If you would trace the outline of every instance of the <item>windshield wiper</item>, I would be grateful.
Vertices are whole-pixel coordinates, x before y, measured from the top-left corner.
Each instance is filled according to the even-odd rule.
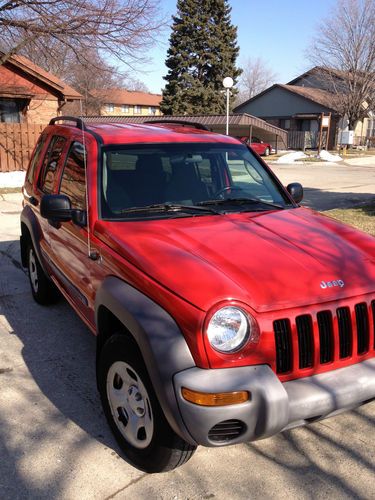
[[[162,212],[185,212],[192,211],[199,212],[212,213],[220,215],[220,212],[212,208],[202,206],[192,205],[188,205],[169,203],[164,203],[160,204],[156,204],[140,207],[132,207],[119,211],[120,215],[127,214]]]
[[[241,198],[231,198],[211,200],[201,201],[197,205],[205,207],[205,206],[216,205],[223,205],[228,204],[232,205],[239,204],[237,205],[256,204],[260,204],[271,207],[279,209],[285,209],[286,207],[273,203],[269,202],[256,198],[251,198],[243,197]]]

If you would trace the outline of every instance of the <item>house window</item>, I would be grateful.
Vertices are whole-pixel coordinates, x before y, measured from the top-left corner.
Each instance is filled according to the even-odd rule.
[[[114,104],[106,104],[106,111],[109,112],[114,112]]]
[[[290,119],[281,119],[280,122],[280,127],[286,130],[289,130],[290,128]]]
[[[0,99],[0,122],[11,123],[20,123],[20,113],[24,100]]]
[[[151,115],[155,115],[156,113],[156,107],[152,106],[151,105],[148,109],[148,113]]]
[[[137,105],[135,105],[134,108],[134,114],[141,114],[141,106]]]
[[[124,104],[121,107],[122,114],[123,113],[129,113],[129,106]]]

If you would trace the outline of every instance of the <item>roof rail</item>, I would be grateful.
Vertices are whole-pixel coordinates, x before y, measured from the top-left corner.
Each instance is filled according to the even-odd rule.
[[[143,124],[175,124],[184,125],[198,129],[208,131],[210,131],[206,126],[202,124],[197,122],[193,122],[182,120],[177,120],[169,119],[171,120],[165,119],[162,119],[158,120],[148,120],[143,122]]]
[[[49,123],[49,125],[52,125],[59,121],[68,121],[76,123],[76,125],[79,129],[83,130],[87,130],[87,128],[83,120],[79,118],[70,116],[61,116],[53,118],[52,118]]]

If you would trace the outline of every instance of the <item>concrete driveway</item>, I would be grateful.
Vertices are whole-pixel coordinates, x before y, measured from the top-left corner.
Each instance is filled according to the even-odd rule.
[[[318,210],[327,210],[335,208],[344,208],[371,202],[375,203],[375,155],[374,157],[360,158],[348,160],[338,163],[331,163],[323,162],[298,165],[279,165],[275,163],[269,163],[270,167],[285,185],[291,182],[300,182],[304,187],[304,191],[305,195],[302,204]]]
[[[0,499],[176,499],[278,499],[375,498],[375,402],[323,422],[287,432],[264,441],[217,449],[200,448],[186,465],[173,472],[157,475],[147,475],[133,468],[119,457],[119,451],[104,419],[95,385],[95,339],[64,300],[51,307],[42,307],[33,302],[25,272],[21,268],[18,242],[19,228],[20,194],[0,196],[0,386]]]

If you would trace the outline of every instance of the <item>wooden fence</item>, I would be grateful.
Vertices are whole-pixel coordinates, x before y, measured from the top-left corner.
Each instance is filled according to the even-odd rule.
[[[317,149],[319,141],[319,131],[311,132],[313,131],[288,131],[288,149],[299,149],[303,150],[308,149]],[[321,147],[324,148],[326,147],[327,136],[327,132],[325,130],[322,132],[321,143]]]
[[[9,172],[19,170],[26,170],[27,168],[30,156],[42,130],[44,129],[45,125],[40,124],[16,123],[0,123],[0,172]]]

